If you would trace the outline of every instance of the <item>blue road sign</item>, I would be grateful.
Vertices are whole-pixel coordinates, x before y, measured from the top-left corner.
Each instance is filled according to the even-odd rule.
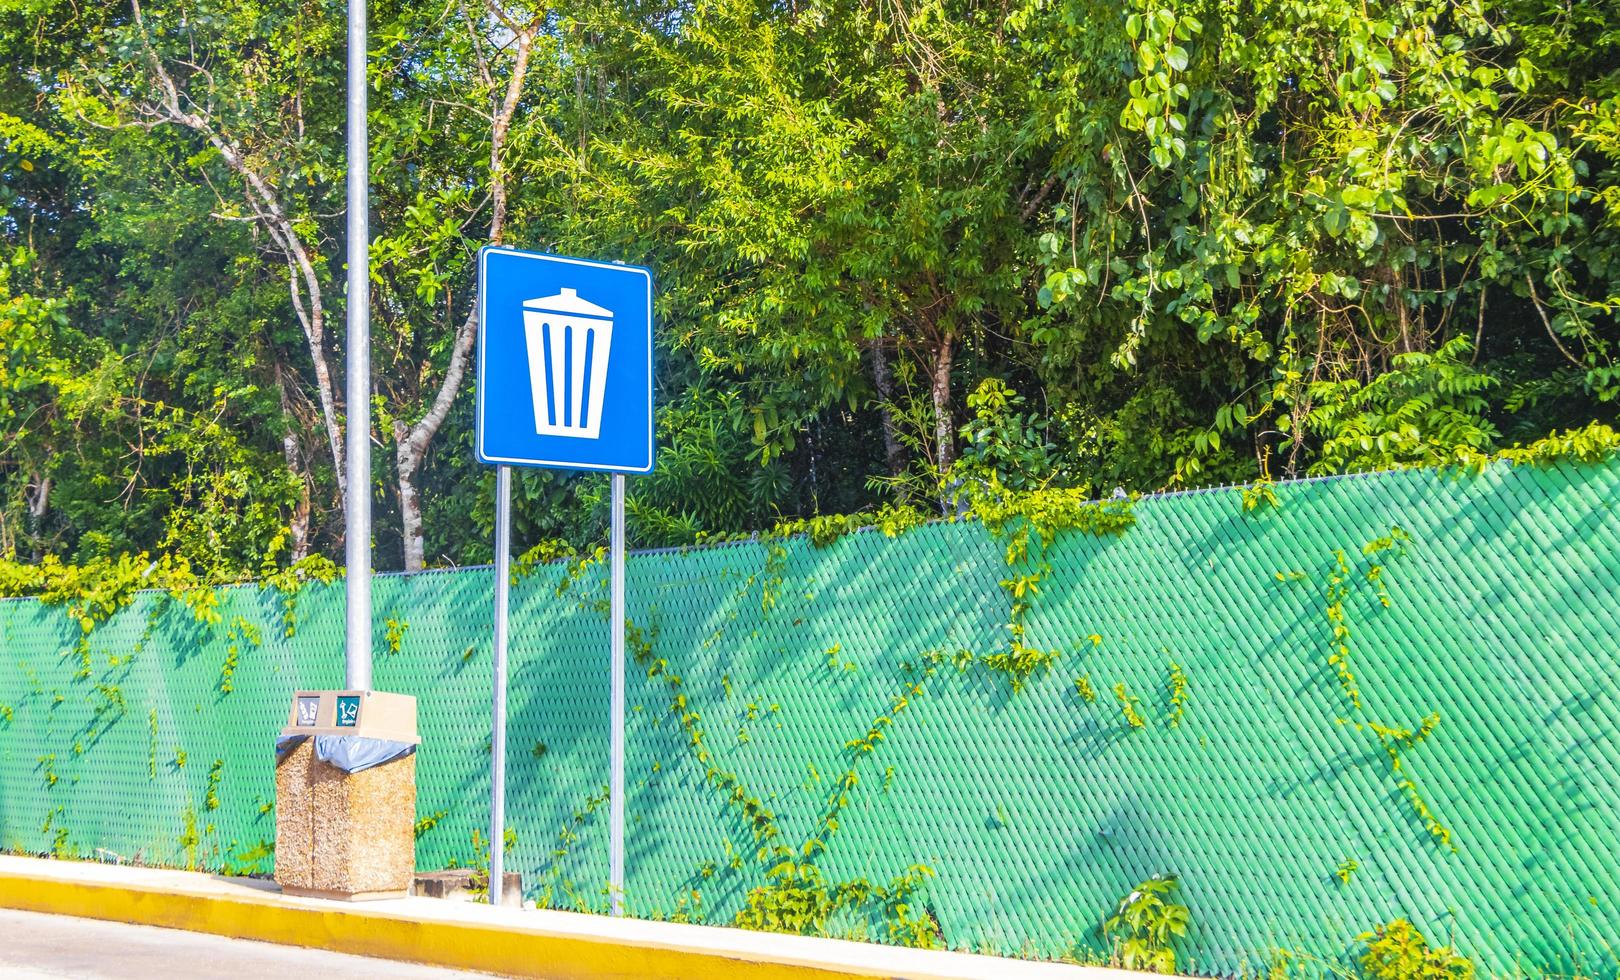
[[[481,463],[645,474],[652,470],[654,458],[653,404],[652,275],[646,268],[491,246],[479,251],[479,325],[476,396],[476,454]]]

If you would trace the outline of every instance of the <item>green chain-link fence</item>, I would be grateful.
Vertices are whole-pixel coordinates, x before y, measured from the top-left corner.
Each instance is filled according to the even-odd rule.
[[[627,566],[633,653],[629,692],[628,899],[633,912],[728,924],[779,861],[777,846],[815,865],[825,886],[867,900],[830,925],[884,942],[907,916],[952,947],[1048,957],[1103,943],[1097,925],[1136,883],[1158,872],[1176,873],[1194,924],[1180,966],[1227,973],[1266,969],[1282,949],[1336,964],[1354,952],[1358,932],[1402,915],[1494,971],[1614,973],[1620,805],[1617,627],[1620,623],[1620,466],[1492,467],[1481,474],[1420,471],[1284,484],[1250,511],[1235,489],[1144,498],[1122,534],[1060,534],[1019,617],[1011,594],[1039,563],[1006,564],[1005,543],[976,524],[929,524],[893,538],[865,530],[818,548],[803,538],[634,555]],[[183,601],[150,592],[90,634],[88,676],[75,649],[82,629],[59,608],[17,599],[0,605],[0,847],[265,873],[273,863],[272,743],[294,689],[342,685],[343,595],[339,584],[304,588],[287,622],[284,594],[249,586],[220,591],[220,622],[200,623]],[[554,906],[602,908],[606,873],[607,649],[605,566],[538,568],[513,589],[508,867],[523,871],[526,897]],[[421,699],[419,866],[477,863],[487,822],[491,572],[472,569],[377,579],[376,686]],[[904,916],[878,893],[918,864]],[[1059,656],[1005,657],[1015,619],[1029,649]]]

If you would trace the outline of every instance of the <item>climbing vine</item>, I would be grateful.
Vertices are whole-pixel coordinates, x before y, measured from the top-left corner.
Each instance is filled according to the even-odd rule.
[[[234,615],[225,636],[227,645],[226,656],[221,669],[221,676],[218,687],[222,695],[231,693],[234,689],[234,677],[239,664],[240,643],[245,642],[256,648],[262,645],[262,635],[258,626],[240,615]]]
[[[584,801],[561,826],[549,854],[548,866],[539,874],[542,883],[537,904],[544,908],[552,907],[556,891],[560,888],[574,906],[581,906],[584,902],[583,897],[578,894],[571,879],[564,873],[565,861],[580,838],[580,833],[600,807],[606,804],[610,799],[608,786],[604,786],[589,794]]]
[[[1025,619],[1039,593],[1041,584],[1053,571],[1046,552],[1062,531],[1102,536],[1120,535],[1136,523],[1129,498],[1099,502],[1089,499],[1081,489],[1044,489],[1018,494],[1006,492],[992,479],[989,486],[969,493],[969,513],[1005,544],[1004,559],[1012,573],[998,583],[1009,600],[1006,647],[979,658],[985,667],[1005,675],[1014,693],[1020,692],[1031,676],[1056,664],[1062,650],[1029,645]],[[1092,635],[1093,646],[1100,642],[1100,636]]]
[[[1437,818],[1404,766],[1402,752],[1414,748],[1431,736],[1440,723],[1439,712],[1432,712],[1423,718],[1417,729],[1393,727],[1370,721],[1352,723],[1356,731],[1370,731],[1377,739],[1389,761],[1391,774],[1395,777],[1399,788],[1430,835],[1436,842],[1452,851],[1456,851],[1451,830]]]
[[[329,584],[341,576],[342,571],[334,562],[322,555],[311,555],[283,567],[267,566],[264,570],[260,581],[264,587],[278,592],[281,596],[283,629],[285,637],[291,638],[297,634],[297,603],[300,594],[310,583]]]
[[[1412,535],[1399,525],[1392,525],[1386,533],[1370,539],[1359,550],[1363,567],[1355,567],[1345,549],[1334,549],[1332,563],[1326,574],[1324,615],[1329,631],[1329,665],[1333,668],[1339,687],[1348,702],[1351,717],[1339,719],[1339,723],[1374,735],[1390,763],[1390,770],[1409,805],[1435,842],[1448,849],[1456,851],[1451,830],[1438,819],[1403,764],[1402,754],[1429,738],[1441,721],[1438,711],[1426,715],[1416,729],[1391,726],[1365,718],[1361,690],[1351,663],[1354,632],[1347,611],[1347,604],[1363,581],[1372,592],[1380,608],[1389,609],[1393,603],[1387,588],[1385,561],[1406,555]],[[1312,576],[1298,569],[1275,574],[1280,582],[1309,582]]]
[[[1169,723],[1171,727],[1178,727],[1189,699],[1188,690],[1188,680],[1183,670],[1177,662],[1171,662],[1168,675],[1169,698],[1171,709]]]
[[[1140,698],[1130,693],[1125,682],[1120,682],[1114,687],[1113,692],[1120,706],[1122,715],[1129,726],[1134,729],[1139,729],[1146,726],[1146,720],[1140,711]]]
[[[219,790],[223,775],[224,759],[215,759],[207,774],[204,805],[207,810],[211,811],[219,809],[221,802]]]

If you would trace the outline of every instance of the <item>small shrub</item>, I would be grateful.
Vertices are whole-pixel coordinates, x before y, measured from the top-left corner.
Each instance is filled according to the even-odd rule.
[[[1357,937],[1368,946],[1360,961],[1361,970],[1368,980],[1472,980],[1476,971],[1472,962],[1449,947],[1433,948],[1410,922],[1403,918],[1394,920]]]
[[[1122,966],[1128,969],[1167,973],[1174,972],[1177,963],[1172,941],[1186,935],[1190,924],[1190,910],[1172,899],[1179,886],[1178,876],[1160,873],[1143,882],[1121,900],[1115,913],[1104,922],[1103,934],[1115,942]]]

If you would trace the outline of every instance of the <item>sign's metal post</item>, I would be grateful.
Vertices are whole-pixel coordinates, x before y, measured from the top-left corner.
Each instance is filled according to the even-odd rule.
[[[605,472],[611,474],[609,884],[611,913],[625,913],[625,551],[626,474],[652,473],[656,454],[654,398],[653,277],[644,267],[490,245],[479,250],[475,454],[479,462],[497,467],[495,695],[490,856],[490,901],[499,901],[503,818],[508,565],[510,553],[509,466]]]
[[[346,621],[345,676],[348,689],[368,690],[372,689],[371,516],[369,276],[369,167],[367,137],[367,0],[348,0],[347,49],[347,119],[346,232],[347,238],[346,333],[346,474],[345,557]]]
[[[625,505],[626,483],[624,474],[616,473],[611,476],[611,528],[610,557],[611,598],[610,602],[611,632],[610,839],[610,879],[611,913],[617,917],[623,914],[625,839],[625,628]]]
[[[500,906],[503,880],[504,818],[507,713],[507,691],[508,601],[510,578],[510,467],[498,466],[496,470],[496,518],[494,567],[493,700],[491,746],[491,797],[488,898],[492,906]]]

